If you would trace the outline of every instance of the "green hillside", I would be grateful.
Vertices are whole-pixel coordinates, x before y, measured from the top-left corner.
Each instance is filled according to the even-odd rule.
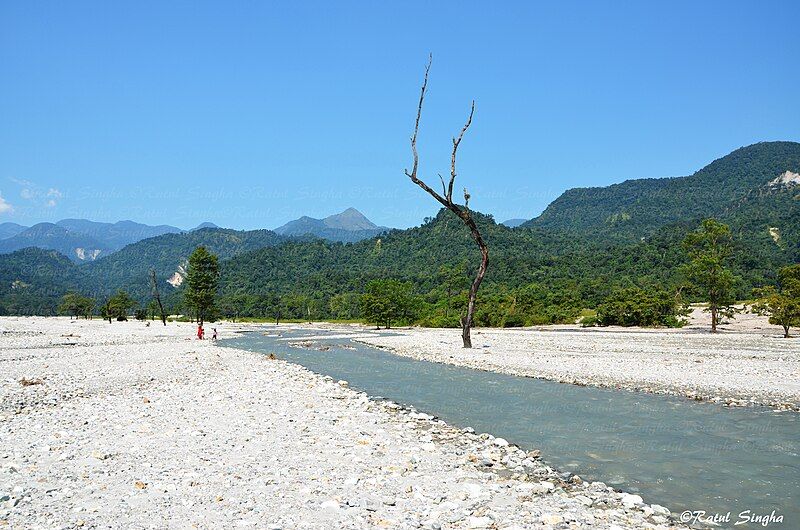
[[[741,279],[736,285],[737,297],[750,297],[753,288],[774,282],[775,271],[783,265],[800,261],[800,189],[793,172],[800,170],[800,143],[776,142],[741,148],[689,177],[632,181],[604,188],[569,191],[553,203],[542,216],[516,229],[496,223],[492,217],[473,212],[490,249],[490,264],[480,296],[478,324],[542,323],[569,319],[576,308],[595,307],[616,287],[655,286],[677,291],[685,281],[680,271],[687,258],[680,244],[687,232],[695,229],[702,218],[716,216],[731,225],[735,242],[731,267]],[[422,322],[455,325],[462,296],[456,296],[467,287],[477,262],[477,249],[462,222],[444,209],[417,228],[393,230],[372,239],[349,243],[287,238],[267,230],[241,231],[211,228],[178,234],[167,234],[138,242],[95,262],[78,265],[53,252],[26,249],[0,258],[0,309],[7,313],[53,312],[62,293],[75,288],[100,298],[122,287],[143,303],[149,296],[148,270],[156,269],[162,293],[171,309],[178,311],[182,286],[173,281],[191,252],[202,243],[221,258],[221,306],[227,314],[266,316],[279,312],[286,317],[305,318],[311,309],[313,318],[357,317],[358,296],[371,279],[392,278],[412,283]],[[773,182],[783,174],[785,182]]]
[[[738,207],[755,205],[748,198],[761,195],[768,188],[768,183],[786,171],[800,172],[800,142],[764,142],[741,148],[715,161],[688,177],[631,180],[605,187],[572,189],[567,191],[549,205],[541,215],[522,226],[582,233],[592,237],[611,237],[630,240],[651,235],[658,228],[674,222],[699,220],[704,217],[718,217],[724,220],[748,222],[753,229],[748,213],[737,213]],[[777,226],[785,219],[787,212],[770,200],[760,201],[758,216],[761,223]],[[795,228],[784,223],[782,227],[786,230]]]
[[[56,251],[36,248],[27,248],[8,254],[0,254],[0,315],[16,314],[29,315],[29,314],[48,315],[54,314],[61,296],[68,290],[84,290],[86,286],[85,278],[77,266],[69,259]]]
[[[119,288],[127,289],[135,298],[143,299],[149,296],[150,291],[148,274],[151,267],[155,269],[162,289],[168,292],[173,288],[167,281],[184,265],[188,257],[197,246],[204,245],[223,260],[238,254],[263,247],[277,245],[288,239],[267,230],[239,231],[229,229],[213,228],[205,228],[189,232],[165,234],[134,243],[111,255],[80,267],[91,287],[92,293],[100,295],[108,294]]]

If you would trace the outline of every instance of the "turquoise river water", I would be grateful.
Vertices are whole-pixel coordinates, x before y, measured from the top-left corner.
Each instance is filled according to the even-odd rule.
[[[772,522],[767,527],[800,529],[800,414],[792,412],[776,412],[766,408],[731,408],[666,396],[563,384],[416,360],[399,356],[321,331],[270,326],[262,332],[252,332],[220,341],[221,345],[277,355],[281,359],[299,364],[317,373],[348,381],[352,387],[375,397],[383,397],[435,415],[452,424],[503,437],[525,449],[541,448],[543,457],[551,466],[643,496],[645,502],[661,504],[678,514],[686,510],[725,515],[730,512],[730,522],[722,527],[761,528],[760,522],[734,526],[742,517],[763,516],[772,513],[783,516],[783,524]],[[312,348],[290,347],[288,342],[327,335],[333,338],[316,338]]]

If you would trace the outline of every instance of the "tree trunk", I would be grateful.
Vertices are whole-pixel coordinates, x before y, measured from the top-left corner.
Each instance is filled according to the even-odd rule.
[[[470,229],[473,238],[479,247],[481,252],[481,262],[474,280],[470,288],[466,316],[462,321],[462,330],[463,348],[472,348],[471,337],[471,328],[473,325],[473,321],[476,299],[478,290],[486,272],[488,265],[488,248],[481,236],[471,216],[467,219],[463,219],[465,223]]]
[[[711,306],[712,326],[712,333],[716,333],[717,331],[718,313],[717,307],[714,305]]]
[[[784,333],[784,338],[790,338],[789,329],[790,329],[788,325],[783,325]]]

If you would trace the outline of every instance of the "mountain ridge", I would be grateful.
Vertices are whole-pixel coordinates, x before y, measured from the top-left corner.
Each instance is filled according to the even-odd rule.
[[[676,289],[681,285],[680,266],[686,259],[680,241],[705,217],[715,216],[732,227],[735,250],[732,262],[734,273],[742,278],[737,287],[737,297],[751,296],[753,287],[771,284],[778,267],[800,261],[800,185],[794,175],[800,173],[800,143],[755,144],[726,155],[688,177],[637,180],[589,190],[587,200],[557,205],[563,215],[555,223],[530,223],[515,229],[496,223],[492,217],[473,210],[473,215],[490,247],[491,265],[486,277],[480,319],[507,295],[516,300],[510,291],[536,285],[537,292],[568,292],[593,308],[616,286],[655,285]],[[52,308],[61,292],[78,284],[85,293],[101,298],[122,287],[143,303],[149,298],[148,272],[154,267],[165,298],[178,309],[182,287],[174,276],[197,245],[203,244],[220,257],[222,273],[221,297],[226,307],[246,308],[240,314],[265,315],[277,304],[284,304],[285,316],[295,313],[287,307],[316,307],[317,316],[334,315],[336,304],[353,302],[369,279],[392,278],[411,282],[418,293],[433,301],[442,299],[445,280],[458,268],[467,281],[477,250],[462,222],[446,210],[418,226],[344,244],[309,235],[287,237],[268,230],[244,231],[210,228],[159,236],[139,241],[93,262],[65,264],[63,255],[26,249],[0,257],[0,312]],[[29,274],[42,263],[47,264],[38,277]],[[634,214],[607,221],[620,211]],[[48,229],[64,229],[51,223]],[[38,298],[47,295],[47,305]],[[574,220],[586,226],[569,224]]]
[[[800,142],[762,142],[739,148],[715,160],[689,176],[639,179],[631,179],[607,186],[569,189],[551,203],[539,216],[524,223],[522,227],[535,227],[591,234],[597,237],[618,237],[629,240],[651,235],[658,227],[682,220],[722,215],[754,191],[763,188],[786,171],[795,172],[800,171]]]
[[[0,239],[0,254],[13,252],[24,248],[31,247],[57,251],[77,262],[90,261],[117,251],[129,244],[166,233],[176,233],[182,230],[169,225],[148,225],[128,220],[119,221],[115,223],[106,223],[74,218],[68,218],[52,223],[46,222],[27,227],[13,223],[4,223],[3,228],[8,229],[10,224],[23,228],[9,237]]]
[[[341,212],[319,219],[307,216],[303,216],[274,229],[276,233],[287,237],[310,235],[331,241],[346,242],[354,242],[371,238],[390,229],[389,228],[376,225],[355,208],[350,207]]]

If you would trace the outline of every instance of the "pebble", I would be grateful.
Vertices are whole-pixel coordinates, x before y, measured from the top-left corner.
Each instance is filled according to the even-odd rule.
[[[641,496],[632,494],[623,493],[621,499],[622,504],[627,508],[632,508],[643,503],[643,500]]]
[[[487,528],[537,527],[545,514],[582,528],[614,524],[627,529],[645,528],[643,510],[621,511],[618,494],[574,481],[564,484],[562,475],[541,462],[539,450],[526,453],[507,440],[453,427],[428,414],[352,391],[346,382],[321,376],[282,360],[193,340],[191,324],[145,327],[136,322],[114,323],[60,319],[17,319],[0,317],[0,328],[39,331],[37,335],[14,338],[14,334],[1,336],[4,378],[0,378],[0,499],[0,517],[11,528],[74,528],[80,518],[86,527],[152,528],[157,521],[171,521],[180,527],[221,528],[333,528],[420,527],[439,530],[444,526]],[[60,333],[81,336],[68,350],[57,347]],[[16,382],[23,377],[42,379],[47,384],[24,387]],[[218,324],[224,335],[232,333],[234,325]],[[600,504],[587,505],[582,497],[599,500]]]
[[[475,529],[483,528],[487,528],[494,524],[494,520],[488,517],[469,517],[467,520],[467,527]]]
[[[324,510],[339,510],[340,506],[338,502],[334,500],[328,500],[321,503],[320,508]]]

